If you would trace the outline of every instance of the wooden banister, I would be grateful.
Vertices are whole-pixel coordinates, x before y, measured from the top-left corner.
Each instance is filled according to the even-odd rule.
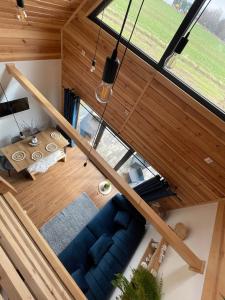
[[[16,189],[7,181],[2,177],[0,175],[0,194],[2,194],[9,191],[16,193],[17,193]]]
[[[77,131],[71,125],[56,109],[34,85],[18,70],[14,64],[7,64],[6,67],[8,72],[29,92],[30,92],[48,114],[64,131],[69,137],[75,141],[77,145],[89,158],[93,163],[112,183],[133,205],[156,229],[164,238],[188,264],[192,270],[203,274],[205,263],[194,254],[191,250],[174,232],[134,190],[122,179],[94,149],[90,152],[90,146],[85,139],[81,137]]]

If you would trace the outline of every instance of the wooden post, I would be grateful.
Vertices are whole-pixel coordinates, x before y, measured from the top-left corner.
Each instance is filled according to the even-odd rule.
[[[6,66],[7,70],[27,91],[31,93],[48,114],[65,132],[70,138],[74,140],[79,148],[86,154],[93,163],[112,183],[133,205],[156,229],[164,238],[188,264],[192,270],[203,274],[205,263],[196,256],[174,232],[134,190],[123,180],[93,148],[90,154],[90,146],[71,125],[30,81],[18,70],[14,64],[7,64]]]

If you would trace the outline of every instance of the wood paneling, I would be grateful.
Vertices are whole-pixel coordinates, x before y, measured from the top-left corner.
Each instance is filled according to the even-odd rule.
[[[168,207],[177,209],[180,205],[185,206],[195,205],[218,200],[225,197],[225,123],[134,54],[128,50],[115,87],[112,101],[108,104],[104,118],[114,129],[123,138],[165,177],[177,194],[180,202],[172,200]],[[78,16],[65,28],[63,36],[63,49],[64,53],[63,64],[63,86],[73,88],[97,113],[102,114],[103,106],[95,100],[94,92],[97,85],[100,81],[104,63],[106,56],[111,54],[115,41],[110,35],[102,30],[97,55],[97,67],[94,74],[89,71],[97,37],[98,27],[85,16],[85,10],[89,8],[85,6],[83,12]],[[119,56],[121,57],[124,50],[124,46],[120,46]],[[213,163],[207,164],[205,160],[209,156]]]
[[[76,9],[80,6],[81,0],[71,1],[73,0],[25,0],[25,7],[28,17],[26,22],[21,23],[17,18],[16,0],[6,0],[4,1],[0,1],[0,61],[28,60],[41,59],[56,59],[61,58],[61,39],[60,30]]]
[[[224,299],[225,295],[225,259],[224,255],[225,247],[225,203],[221,201],[218,205],[216,218],[211,246],[208,262],[205,279],[202,296],[201,300],[220,300]]]

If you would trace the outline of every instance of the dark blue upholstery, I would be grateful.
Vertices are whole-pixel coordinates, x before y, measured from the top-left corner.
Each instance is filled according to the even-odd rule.
[[[145,220],[129,202],[122,195],[118,194],[108,202],[75,238],[59,256],[59,258],[89,300],[106,300],[110,295],[113,289],[111,282],[114,278],[115,274],[122,272],[131,258],[141,239],[145,231]],[[102,257],[98,257],[97,264],[93,262],[92,256],[90,254],[90,249],[96,247],[92,245],[98,245],[106,235],[111,241],[105,252],[105,245],[100,246],[99,252],[101,252]],[[119,226],[114,220],[117,213],[122,211],[129,214],[126,228],[123,226]]]
[[[118,225],[119,226],[123,226],[121,227],[127,228],[129,224],[130,220],[130,214],[128,212],[124,211],[120,211],[122,210],[118,211],[114,219],[114,223]]]

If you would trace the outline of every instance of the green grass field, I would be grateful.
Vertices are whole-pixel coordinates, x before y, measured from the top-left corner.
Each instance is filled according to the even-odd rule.
[[[225,111],[225,43],[209,32],[201,25],[197,24],[191,34],[189,43],[181,55],[180,55],[172,72],[179,78],[198,92]],[[162,0],[147,0],[144,5],[132,42],[145,52],[145,53],[158,62],[171,39],[184,18],[184,14],[177,12],[175,8],[166,3]],[[104,20],[106,23],[117,31],[119,31],[121,26],[122,20],[127,7],[128,1],[115,0],[105,9]],[[124,35],[128,38],[140,4],[140,0],[133,0],[132,6]]]

